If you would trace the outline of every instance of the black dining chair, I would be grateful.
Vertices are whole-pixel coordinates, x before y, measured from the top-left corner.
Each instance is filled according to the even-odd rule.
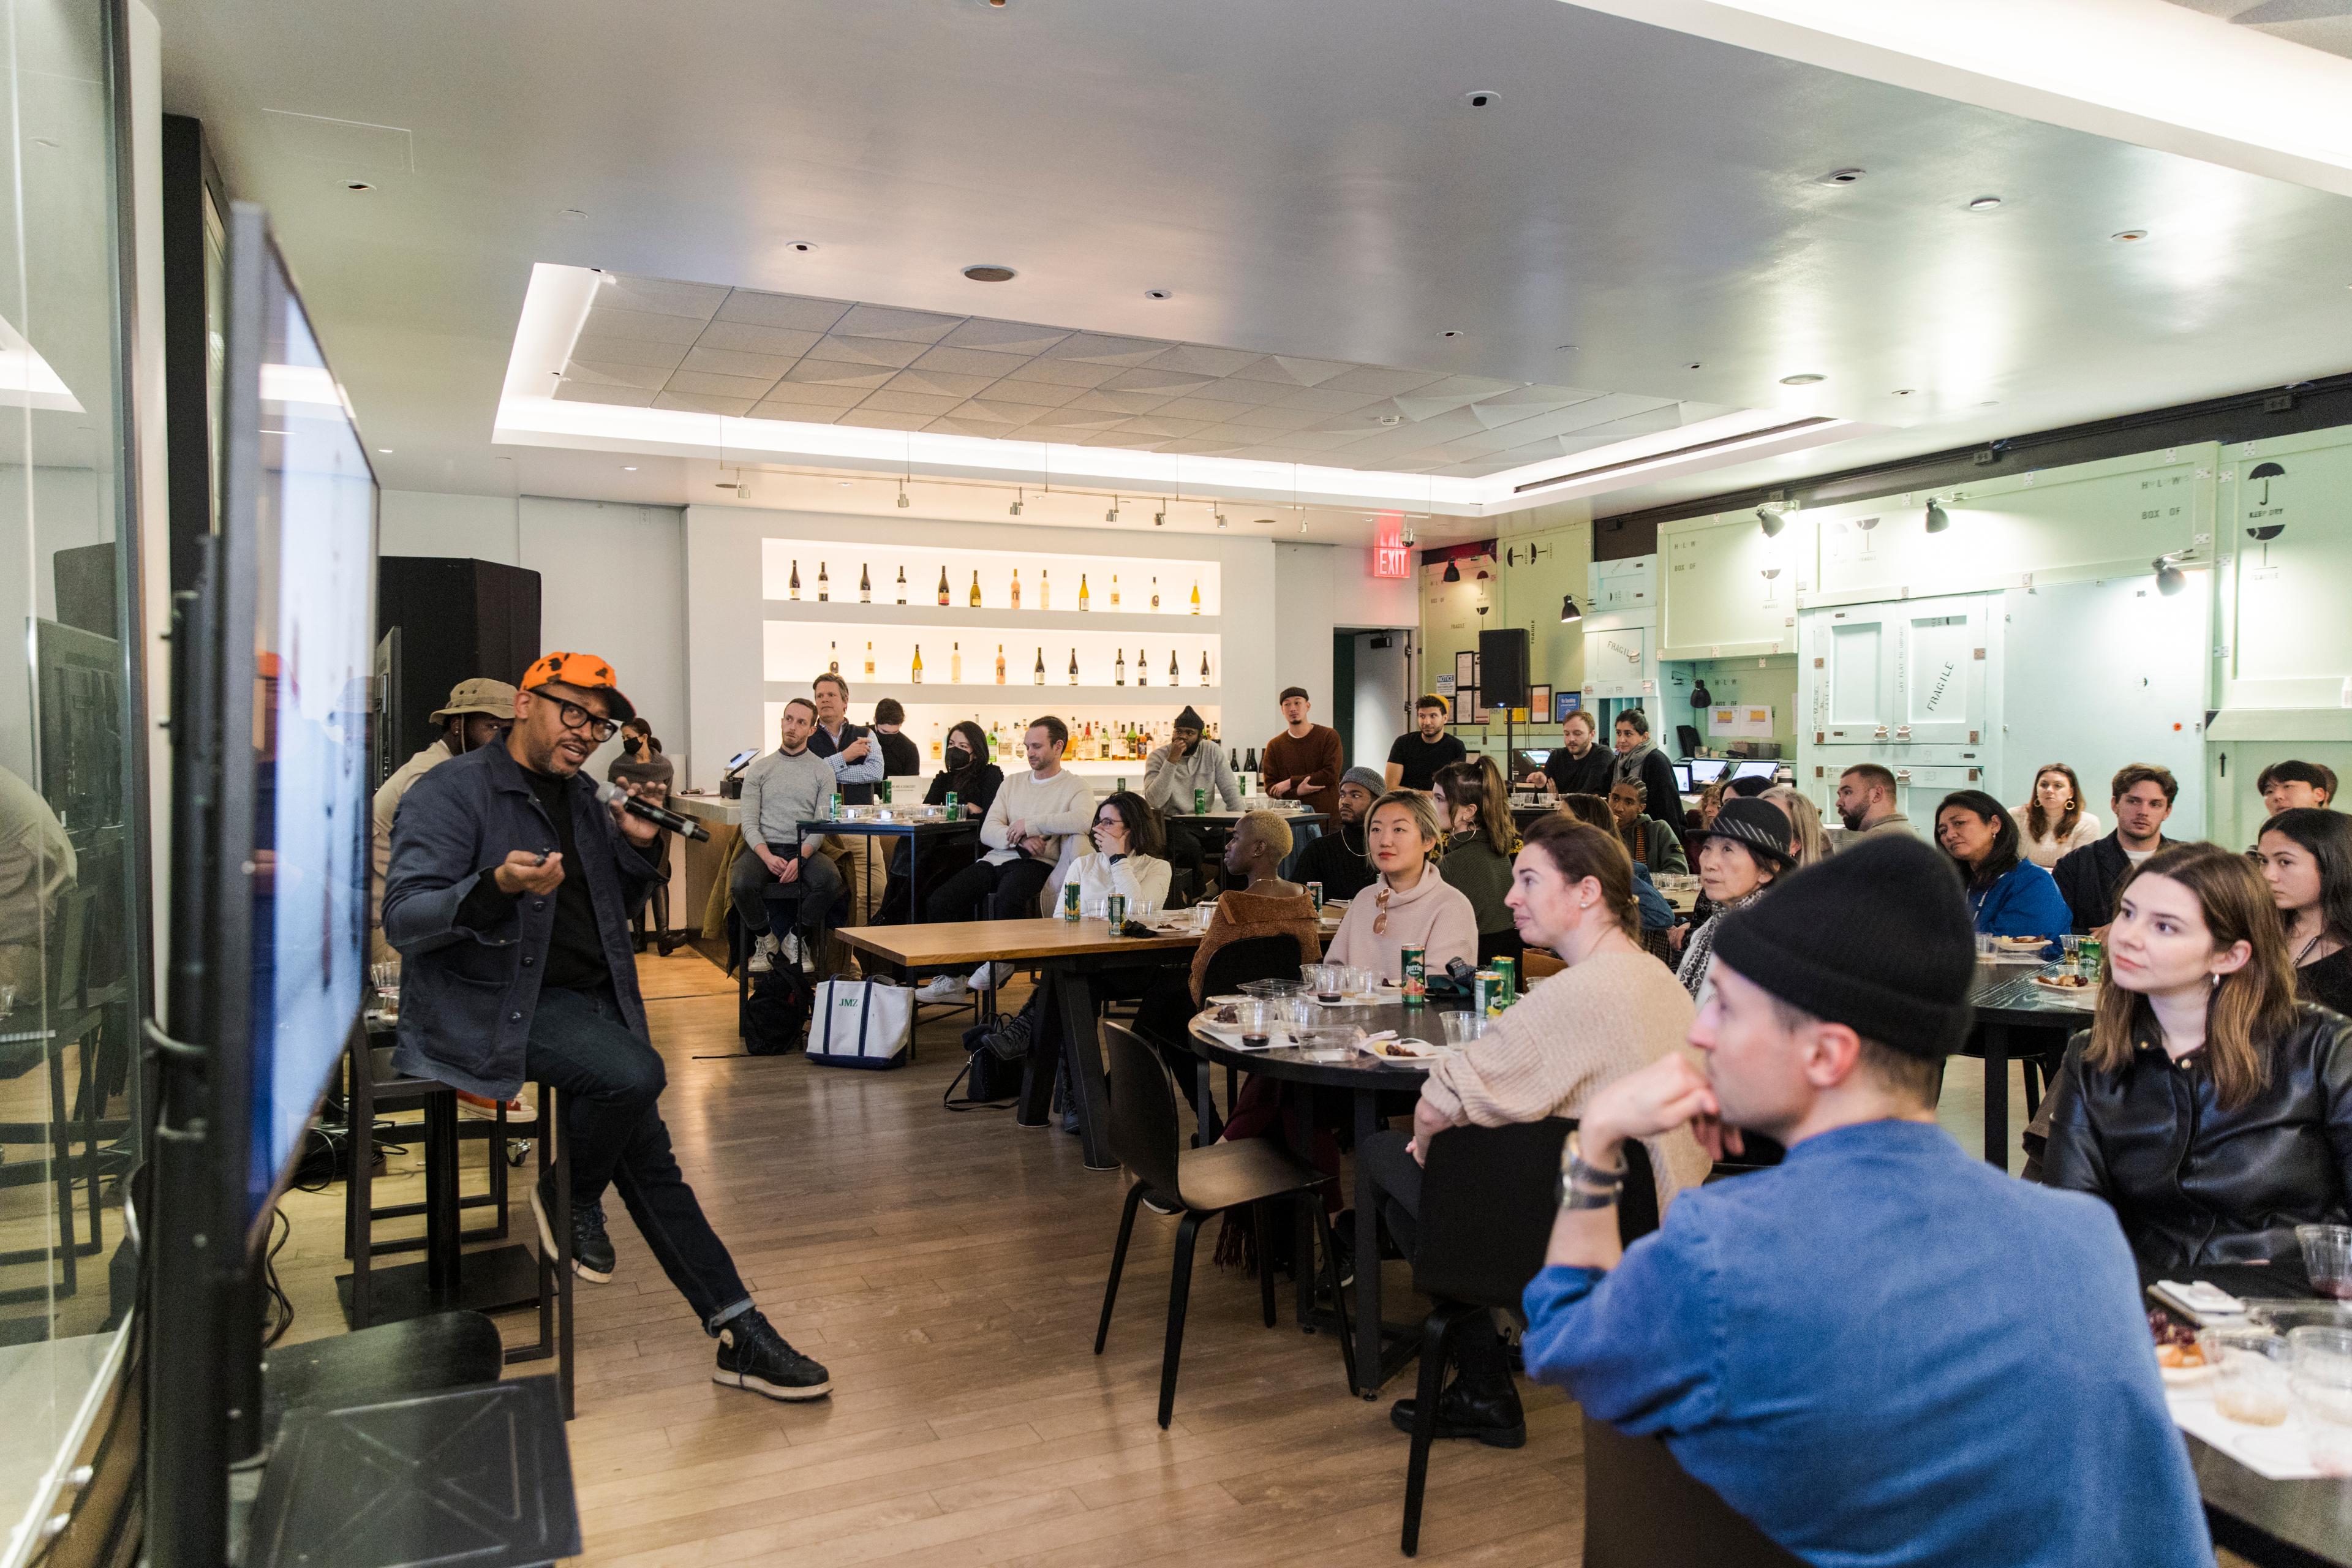
[[[1136,1178],[1126,1199],[1093,1350],[1102,1355],[1137,1211],[1147,1191],[1181,1207],[1171,1280],[1157,1422],[1163,1430],[1171,1425],[1197,1234],[1206,1219],[1248,1205],[1255,1229],[1263,1318],[1267,1328],[1276,1326],[1276,1298],[1265,1206],[1269,1200],[1286,1197],[1307,1205],[1313,1214],[1332,1297],[1340,1300],[1330,1228],[1319,1189],[1328,1178],[1308,1163],[1266,1139],[1252,1139],[1199,1148],[1183,1147],[1171,1079],[1152,1047],[1131,1030],[1114,1023],[1101,1026],[1109,1048],[1110,1147],[1113,1154]],[[1342,1308],[1340,1338],[1350,1385],[1354,1383],[1352,1346]]]
[[[1542,1268],[1558,1208],[1557,1185],[1562,1148],[1575,1121],[1555,1118],[1498,1127],[1458,1127],[1436,1134],[1426,1150],[1413,1268],[1414,1289],[1433,1302],[1423,1331],[1401,1546],[1404,1556],[1416,1555],[1427,1474],[1451,1339],[1474,1314],[1498,1309],[1517,1311],[1525,1287]],[[1646,1148],[1630,1141],[1623,1147],[1627,1173],[1617,1213],[1622,1241],[1628,1244],[1657,1228],[1659,1217],[1654,1182]]]
[[[1588,1415],[1582,1419],[1586,1501],[1582,1562],[1586,1568],[1797,1568],[1801,1560],[1769,1540],[1748,1520],[1733,1510],[1717,1493],[1685,1471],[1660,1437],[1630,1436]]]

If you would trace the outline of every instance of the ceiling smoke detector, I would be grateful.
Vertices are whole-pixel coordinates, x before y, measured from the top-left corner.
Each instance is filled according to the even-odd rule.
[[[1844,186],[1858,183],[1864,176],[1866,171],[1858,167],[1845,167],[1832,170],[1818,177],[1815,183],[1825,185]]]
[[[1826,378],[1823,374],[1811,373],[1802,373],[1780,378],[1780,384],[1790,386],[1800,386],[1816,384],[1823,382]]]
[[[2117,232],[2109,237],[2113,242],[2127,244],[2142,241],[2148,237],[2148,230],[2134,228]]]
[[[1462,95],[1462,101],[1467,106],[1474,109],[1486,109],[1498,104],[1501,94],[1491,89],[1474,89]]]
[[[989,283],[999,283],[1012,280],[1016,275],[1013,268],[995,264],[979,264],[964,268],[961,275],[970,280]]]
[[[1975,198],[1967,203],[1967,210],[1979,212],[1989,211],[2000,207],[2003,199],[1999,196],[1987,195]]]
[[[1171,297],[1171,291],[1164,289],[1150,289],[1145,291],[1145,298],[1155,300],[1166,300]]]
[[[375,189],[372,184],[362,181],[351,181],[346,183],[344,189],[354,194],[367,194]]]

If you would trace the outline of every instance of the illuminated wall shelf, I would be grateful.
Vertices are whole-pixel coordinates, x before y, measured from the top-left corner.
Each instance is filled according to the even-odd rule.
[[[967,605],[844,603],[837,596],[830,602],[773,600],[763,605],[763,620],[781,624],[907,626],[945,636],[984,631],[1034,632],[1044,629],[1115,631],[1131,638],[1136,635],[1184,636],[1191,632],[1216,633],[1222,621],[1213,615],[1124,610],[1114,613],[1098,606],[1087,612],[984,606],[975,609]]]
[[[790,578],[796,564],[802,579],[801,605],[814,605],[819,564],[828,570],[831,604],[856,604],[860,571],[870,573],[874,601],[896,609],[898,571],[908,574],[908,609],[967,607],[973,574],[980,578],[985,605],[1015,614],[1075,615],[1081,579],[1087,584],[1093,613],[1108,613],[1114,575],[1122,597],[1121,614],[1145,614],[1156,575],[1166,614],[1189,614],[1192,589],[1198,584],[1204,617],[1220,611],[1221,566],[1216,561],[1053,550],[1053,533],[1040,530],[1039,549],[997,550],[953,546],[945,548],[769,537],[761,542],[761,595],[770,605],[790,601]],[[1053,607],[1037,609],[1038,572],[1048,572]],[[1024,602],[1021,612],[1008,609],[1013,572],[1019,571]],[[941,568],[947,573],[951,605],[940,607],[935,600]]]
[[[852,709],[862,715],[873,701],[894,697],[909,709],[939,707],[961,710],[1000,704],[1057,713],[1073,707],[1137,712],[1162,707],[1173,712],[1189,704],[1207,711],[1218,706],[1218,687],[1114,686],[1015,683],[1002,685],[975,683],[865,681],[844,670],[853,694]],[[768,683],[770,702],[778,704],[807,692],[802,682],[772,681]],[[1081,718],[1101,717],[1090,711]]]

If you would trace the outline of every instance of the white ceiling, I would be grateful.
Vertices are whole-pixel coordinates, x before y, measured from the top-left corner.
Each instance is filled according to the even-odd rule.
[[[2352,58],[2352,0],[2173,0],[2171,3],[2281,38],[2342,57]]]
[[[656,500],[709,500],[700,466],[671,457],[492,446],[491,429],[534,262],[948,317],[1065,323],[1091,333],[1358,366],[1409,366],[1463,384],[1607,390],[1657,409],[1695,405],[1827,413],[1876,431],[1832,447],[1636,485],[1600,500],[1603,513],[2343,370],[2352,353],[2352,204],[2334,195],[1545,0],[1195,0],[1181,9],[1079,0],[783,0],[763,6],[583,0],[322,7],[292,0],[162,0],[167,105],[204,119],[234,192],[267,203],[390,487]],[[975,262],[1014,267],[1010,284],[966,281]],[[1818,183],[1844,165],[1868,171],[1851,186]]]

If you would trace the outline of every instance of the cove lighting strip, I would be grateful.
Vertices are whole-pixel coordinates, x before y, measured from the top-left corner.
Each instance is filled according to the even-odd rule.
[[[1685,446],[1654,456],[1583,468],[1517,486],[1516,493],[1550,492],[1568,486],[1625,479],[1708,457],[1748,451],[1796,435],[1843,426],[1848,423],[1825,416],[1810,416],[1740,436],[1727,437]]]
[[[1286,505],[1384,507],[1464,517],[1507,513],[1559,499],[1563,493],[1552,480],[1558,458],[1475,479],[1349,468],[826,424],[814,424],[561,400],[551,395],[604,275],[593,268],[537,263],[518,328],[493,430],[493,443],[708,458],[734,463],[797,462],[895,476],[965,478],[1007,483],[1054,481],[1113,490],[1202,495]],[[1829,418],[1790,424],[1786,408],[1743,410],[1666,432],[1634,437],[1582,455],[1586,472],[1640,465],[1645,473],[1709,467],[1725,455],[1758,456],[1869,434],[1885,427]],[[1521,493],[1532,483],[1544,488],[1540,496]]]

